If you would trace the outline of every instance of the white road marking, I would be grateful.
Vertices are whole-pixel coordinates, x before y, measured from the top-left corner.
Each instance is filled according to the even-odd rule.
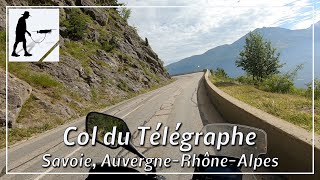
[[[154,99],[160,95],[162,94],[158,94],[154,96],[147,101],[148,102]]]
[[[81,149],[82,147],[81,146],[79,147],[66,156],[65,158],[68,158]],[[47,174],[42,174],[40,175],[33,180],[39,180]],[[44,173],[47,173],[53,170],[55,168],[51,167],[47,169]]]
[[[143,103],[141,104],[134,109],[123,116],[121,118],[123,119],[124,118],[139,108],[145,104]]]
[[[145,104],[143,103],[141,104],[134,109],[129,112],[120,118],[124,118],[139,108]],[[65,158],[67,158],[71,156],[81,149],[82,149],[82,146],[79,147],[66,156]],[[38,176],[33,180],[39,180],[47,174],[42,174]],[[44,172],[44,173],[48,173],[54,169],[55,168],[51,167]],[[152,99],[153,99],[159,95],[161,94],[159,94],[155,96],[152,98],[148,100],[150,101]]]
[[[156,91],[158,92],[155,92],[149,95],[149,96],[145,95],[148,97],[142,98],[141,99],[141,100],[137,102],[131,103],[126,107],[122,109],[117,109],[111,112],[110,115],[111,115],[115,116],[113,115],[117,114],[122,111],[126,110],[130,108],[134,105],[138,103],[143,102],[143,100],[144,100],[150,96],[152,96],[154,94],[158,94],[152,97],[152,98],[145,102],[147,102],[151,100],[160,95],[162,95],[158,93],[161,91]],[[169,90],[170,89],[172,88],[168,88],[168,89],[163,92],[165,92]]]
[[[34,180],[39,180],[45,176],[46,175],[48,175],[45,173],[48,173],[54,169],[55,168],[51,167],[45,171],[44,174],[42,174],[36,177]],[[122,118],[122,119],[126,117],[130,114],[135,111],[139,108],[145,104],[146,103],[143,103],[141,104],[134,109],[129,112],[120,118]],[[67,155],[65,158],[67,158],[71,156],[84,147],[81,146],[79,147]],[[147,101],[145,102],[148,102],[154,99],[160,95],[162,94],[158,94],[154,96]],[[166,92],[168,89],[165,91]],[[169,89],[171,89],[170,87]]]

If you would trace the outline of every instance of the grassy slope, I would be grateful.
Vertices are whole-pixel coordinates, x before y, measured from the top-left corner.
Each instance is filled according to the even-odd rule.
[[[75,110],[79,116],[84,116],[88,111],[104,108],[119,102],[160,87],[173,81],[166,82],[162,82],[145,67],[145,63],[140,64],[143,68],[143,72],[160,83],[151,84],[150,88],[140,90],[140,92],[134,93],[130,91],[126,88],[127,84],[123,84],[119,88],[124,90],[128,94],[124,97],[111,97],[105,94],[101,94],[99,89],[91,89],[93,99],[90,101],[86,101],[78,94],[69,92],[66,88],[53,78],[50,74],[33,71],[28,68],[28,63],[9,63],[8,68],[9,72],[30,84],[32,87],[37,89],[48,96],[54,98],[54,101],[66,103],[61,99],[61,94],[67,94],[73,99],[86,105],[83,109],[71,103],[66,104]],[[38,108],[40,105],[35,100],[32,95],[22,108],[17,121],[19,123],[26,126],[28,128],[14,128],[9,130],[9,144],[13,144],[17,142],[28,138],[38,133],[41,133],[48,130],[70,121],[76,117],[68,119],[63,119],[52,116],[48,117],[45,111]],[[96,53],[97,49],[105,49],[102,45],[98,43],[88,41],[82,42],[72,41],[65,43],[66,49],[62,49],[59,53],[71,56],[79,60],[86,73],[90,74],[93,71],[89,65],[89,60],[88,56]],[[0,68],[5,69],[5,32],[1,31],[0,34],[0,58],[1,56]],[[101,27],[93,23],[89,16],[82,14],[83,17],[93,26],[98,29],[101,35],[108,35],[105,29],[113,30],[113,27]],[[134,63],[141,62],[141,61],[132,58],[116,49],[113,49],[110,53],[120,54],[121,55]],[[0,148],[5,147],[5,129],[0,127]],[[125,73],[127,64],[124,64],[124,70],[117,73]],[[82,49],[86,49],[86,56],[83,56]],[[100,99],[108,100],[104,102],[96,101]],[[121,34],[121,32],[112,32],[113,34],[117,33]],[[106,64],[99,64],[103,66],[109,66]],[[110,19],[109,22],[117,20]],[[33,112],[31,117],[29,112]],[[105,84],[110,84],[110,82]],[[100,63],[104,62],[96,62]]]
[[[294,124],[311,131],[312,127],[312,99],[308,98],[304,96],[288,94],[283,94],[266,92],[258,89],[251,85],[243,85],[232,83],[223,83],[223,80],[213,76],[211,76],[211,81],[218,87],[222,90],[230,95],[248,104],[264,111]],[[320,134],[320,100],[315,100],[315,132]]]
[[[33,112],[32,116],[33,121],[37,121],[35,125],[27,128],[17,128],[9,129],[9,145],[13,144],[17,142],[28,138],[36,134],[49,130],[72,120],[73,118],[68,119],[64,119],[56,118],[51,116],[46,118],[42,118],[48,115],[43,110],[39,110],[39,105],[34,99],[32,95],[24,105],[18,117],[17,122],[23,124],[32,124],[29,117],[30,113],[28,112]],[[27,65],[23,63],[9,63],[9,71],[18,77],[27,82],[31,85],[36,88],[40,88],[45,87],[47,91],[44,93],[52,97],[56,97],[58,102],[61,97],[59,97],[60,92],[69,92],[49,75],[47,74],[42,74],[28,70]],[[81,109],[71,104],[67,104],[75,109],[80,116],[84,116],[87,112],[107,107],[122,101],[150,91],[158,88],[172,82],[172,81],[157,84],[151,85],[151,87],[147,89],[142,89],[139,93],[128,92],[127,96],[123,98],[117,97],[112,97],[112,99],[109,98],[108,104],[101,103],[97,103],[96,99],[104,98],[104,99],[109,97],[102,97],[98,92],[94,97],[91,102],[86,101],[86,108]],[[5,147],[5,128],[0,128],[0,149]],[[71,94],[72,99],[76,99],[81,102],[79,95],[75,94]],[[1,59],[5,60],[5,51],[0,51]],[[2,60],[1,66],[4,70],[6,68]],[[1,44],[0,46],[1,50],[4,44]],[[97,90],[92,92],[97,92]]]

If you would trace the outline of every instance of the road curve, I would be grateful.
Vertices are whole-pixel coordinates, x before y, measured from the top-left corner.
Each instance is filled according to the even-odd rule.
[[[225,122],[216,110],[209,104],[210,102],[202,85],[200,85],[203,72],[178,76],[176,81],[166,86],[123,102],[111,107],[104,112],[124,119],[132,132],[134,138],[140,137],[137,133],[137,127],[142,125],[155,128],[157,123],[160,122],[174,130],[177,122],[182,122],[179,132],[199,132],[205,123]],[[80,157],[82,153],[86,157],[91,157],[94,162],[101,162],[107,153],[111,156],[132,156],[130,153],[120,148],[113,150],[98,144],[93,147],[92,145],[67,147],[63,142],[63,135],[66,128],[70,126],[77,126],[80,132],[84,130],[84,116],[76,121],[45,133],[10,148],[8,154],[8,171],[12,173],[22,172],[36,173],[43,172],[49,173],[68,172],[88,172],[89,168],[41,168],[44,163],[42,156],[48,152],[53,157]],[[142,148],[138,149],[148,157],[177,157],[181,155],[178,147],[168,146],[161,146],[153,147],[147,144]],[[71,174],[73,175],[26,174],[2,175],[0,179],[37,179],[85,179],[86,175]],[[179,172],[192,171],[192,169],[181,169],[177,163],[170,168],[161,168],[157,169],[159,173],[164,172]],[[190,179],[190,175],[166,175],[168,179]],[[0,167],[5,168],[5,151],[0,153]],[[76,134],[70,134],[71,140],[76,138]],[[139,141],[133,139],[135,145]]]

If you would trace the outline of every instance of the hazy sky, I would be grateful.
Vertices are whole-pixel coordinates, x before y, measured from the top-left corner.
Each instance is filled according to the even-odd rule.
[[[315,0],[119,0],[119,2],[123,2],[130,6],[158,6],[156,7],[132,7],[131,17],[129,19],[129,24],[137,28],[139,34],[142,38],[147,37],[151,46],[154,50],[165,63],[166,65],[192,55],[201,54],[210,49],[223,44],[229,44],[233,42],[250,31],[262,27],[281,27],[291,29],[298,29],[307,28],[312,25],[314,13],[316,23],[320,19],[320,2]],[[182,7],[162,7],[164,6],[184,6]],[[313,14],[313,5],[316,8]]]

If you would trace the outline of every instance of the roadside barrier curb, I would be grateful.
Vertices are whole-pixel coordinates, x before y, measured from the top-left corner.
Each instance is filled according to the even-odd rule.
[[[267,134],[268,144],[268,151],[267,155],[270,157],[279,157],[279,166],[272,171],[284,172],[312,172],[312,133],[306,130],[258,109],[238,100],[224,92],[211,83],[209,78],[210,72],[205,70],[203,81],[207,92],[212,104],[214,105],[224,119],[231,123],[251,126],[265,130]],[[284,175],[289,179],[320,180],[320,141],[319,136],[316,135],[315,140],[315,175]]]

